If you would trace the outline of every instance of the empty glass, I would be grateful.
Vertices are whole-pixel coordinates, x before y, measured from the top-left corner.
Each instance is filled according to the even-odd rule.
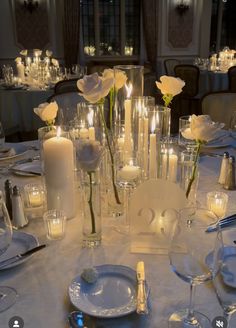
[[[11,243],[12,239],[12,227],[8,212],[2,198],[2,195],[0,195],[0,258],[1,260],[1,255],[7,250]],[[6,310],[14,304],[16,300],[17,294],[16,290],[12,288],[4,286],[0,286],[0,312],[2,312]]]
[[[196,147],[196,141],[194,140],[189,139],[188,136],[190,132],[190,129],[191,115],[186,115],[188,116],[181,116],[179,119],[179,144],[186,147],[187,149],[191,149]]]
[[[175,227],[169,253],[170,263],[172,269],[180,279],[190,284],[190,299],[189,306],[187,310],[180,311],[173,313],[169,319],[169,328],[211,328],[212,326],[210,320],[204,315],[198,312],[195,312],[193,308],[193,299],[195,286],[213,279],[219,271],[221,263],[222,247],[222,239],[221,232],[217,230],[217,234],[206,234],[206,228],[218,219],[215,214],[205,209],[195,208],[191,207],[180,210],[180,216],[178,222]],[[206,258],[211,252],[213,261],[208,265],[206,262]]]

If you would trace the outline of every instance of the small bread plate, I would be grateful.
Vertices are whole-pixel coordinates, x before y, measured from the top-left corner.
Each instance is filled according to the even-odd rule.
[[[8,259],[17,255],[25,252],[39,245],[38,239],[33,235],[31,234],[19,231],[14,231],[12,237],[12,241],[10,245],[6,251],[0,256],[0,262]],[[20,259],[15,262],[3,267],[1,270],[5,270],[19,265],[23,263],[29,259],[32,255],[28,256]]]
[[[94,267],[98,273],[98,279],[93,283],[89,283],[79,276],[73,279],[69,287],[69,296],[72,304],[78,309],[91,316],[103,318],[112,318],[124,316],[133,312],[136,310],[137,284],[136,271],[129,267],[120,265],[112,265],[108,264]]]
[[[22,155],[26,152],[28,151],[28,149],[26,145],[18,143],[19,144],[10,145],[12,144],[6,144],[3,149],[0,149],[0,161],[12,159]]]
[[[22,176],[29,177],[42,174],[41,162],[37,160],[31,162],[18,164],[11,167],[10,171],[16,175]]]
[[[203,148],[220,148],[227,147],[231,145],[232,141],[230,138],[230,136],[229,131],[224,130],[220,130],[218,134],[218,137],[213,140],[209,141],[208,143],[203,145]]]
[[[224,251],[224,258],[222,267],[220,272],[224,282],[226,285],[231,287],[236,288],[236,247],[234,246],[224,246],[223,253]],[[206,258],[206,264],[210,267],[213,260],[213,252],[210,252]]]

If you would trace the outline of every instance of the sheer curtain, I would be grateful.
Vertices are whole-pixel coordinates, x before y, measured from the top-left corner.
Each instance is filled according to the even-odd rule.
[[[80,34],[79,36],[80,18],[80,1],[78,0],[64,0],[64,20],[63,24],[64,44],[64,53],[65,65],[66,67],[70,67],[74,64],[76,64],[78,60],[79,44]]]
[[[156,71],[156,67],[157,47],[157,34],[158,10],[158,6],[159,0],[142,0],[143,25],[144,35],[148,60],[149,60],[151,64],[154,71]]]

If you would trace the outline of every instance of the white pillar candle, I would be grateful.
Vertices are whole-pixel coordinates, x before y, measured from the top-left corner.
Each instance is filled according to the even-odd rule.
[[[144,118],[144,127],[143,144],[143,149],[144,163],[143,161],[144,165],[144,174],[147,175],[148,169],[148,122],[149,122],[148,118]]]
[[[81,138],[85,139],[89,137],[89,130],[86,128],[82,128],[79,130],[79,134],[80,138]]]
[[[117,139],[117,141],[118,149],[123,150],[124,148],[124,137],[121,137]]]
[[[24,66],[21,62],[16,64],[18,65],[16,66],[17,70],[17,74],[18,78],[20,78],[23,82],[25,79],[25,70]]]
[[[94,141],[95,139],[95,128],[93,127],[89,127],[88,132],[89,139]]]
[[[176,182],[177,176],[178,159],[178,158],[176,154],[169,154],[169,163],[168,180],[169,180],[173,182]]]
[[[63,137],[56,136],[52,138],[45,140],[43,144],[44,157],[44,161],[45,181],[47,193],[47,203],[48,209],[57,209],[64,210],[66,214],[67,218],[72,218],[75,214],[75,190],[74,167],[74,154],[73,145],[72,141]]]
[[[143,150],[143,135],[144,123],[144,119],[143,117],[139,117],[138,133],[138,150],[140,154]]]
[[[162,179],[167,179],[167,175],[168,161],[168,155],[166,151],[162,156]]]

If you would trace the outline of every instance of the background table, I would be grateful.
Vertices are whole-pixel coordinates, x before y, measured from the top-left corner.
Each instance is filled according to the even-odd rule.
[[[208,93],[210,92],[223,91],[228,89],[228,76],[227,72],[220,72],[222,71],[216,72],[204,70],[200,70],[199,87],[199,93],[202,94]]]
[[[40,104],[46,102],[49,96],[53,94],[53,90],[10,90],[0,89],[0,119],[7,134],[14,132],[30,132],[38,129],[43,124],[39,117],[34,113],[33,108],[37,107]]]
[[[63,328],[67,327],[67,314],[74,309],[70,304],[68,293],[68,287],[72,279],[81,273],[82,269],[90,266],[94,257],[94,265],[107,264],[120,264],[129,266],[135,269],[137,261],[141,260],[145,261],[147,281],[151,289],[150,298],[150,312],[148,316],[139,316],[135,313],[122,318],[105,320],[99,319],[92,319],[93,327],[118,328],[168,328],[168,316],[175,310],[188,307],[189,298],[189,285],[176,276],[171,270],[167,256],[157,255],[131,254],[129,250],[129,238],[116,232],[113,228],[120,218],[103,218],[103,237],[102,246],[93,251],[81,248],[81,230],[80,205],[78,202],[78,212],[77,217],[67,222],[66,237],[61,241],[46,241],[44,226],[41,218],[32,220],[28,226],[23,230],[32,233],[38,237],[40,243],[47,243],[47,247],[36,254],[24,264],[9,270],[0,271],[0,284],[11,286],[17,289],[19,296],[15,305],[6,311],[0,314],[0,327],[8,327],[8,322],[11,317],[17,315],[23,318],[26,327],[42,328],[51,327]],[[206,192],[214,190],[223,190],[217,182],[221,159],[203,156],[200,162],[199,200],[202,205],[206,205]],[[197,286],[195,309],[203,312],[212,319],[222,313],[211,284]],[[42,177],[28,178],[12,176],[13,184],[23,185],[30,182],[40,182]],[[235,197],[236,191],[228,191],[229,199],[229,207],[231,211],[236,211]],[[236,327],[236,316],[232,321],[231,328]],[[0,182],[2,185],[7,177],[1,176]],[[235,150],[229,147],[230,154],[235,155]],[[24,156],[35,155],[35,152],[30,151]],[[225,148],[216,150],[223,154]]]

